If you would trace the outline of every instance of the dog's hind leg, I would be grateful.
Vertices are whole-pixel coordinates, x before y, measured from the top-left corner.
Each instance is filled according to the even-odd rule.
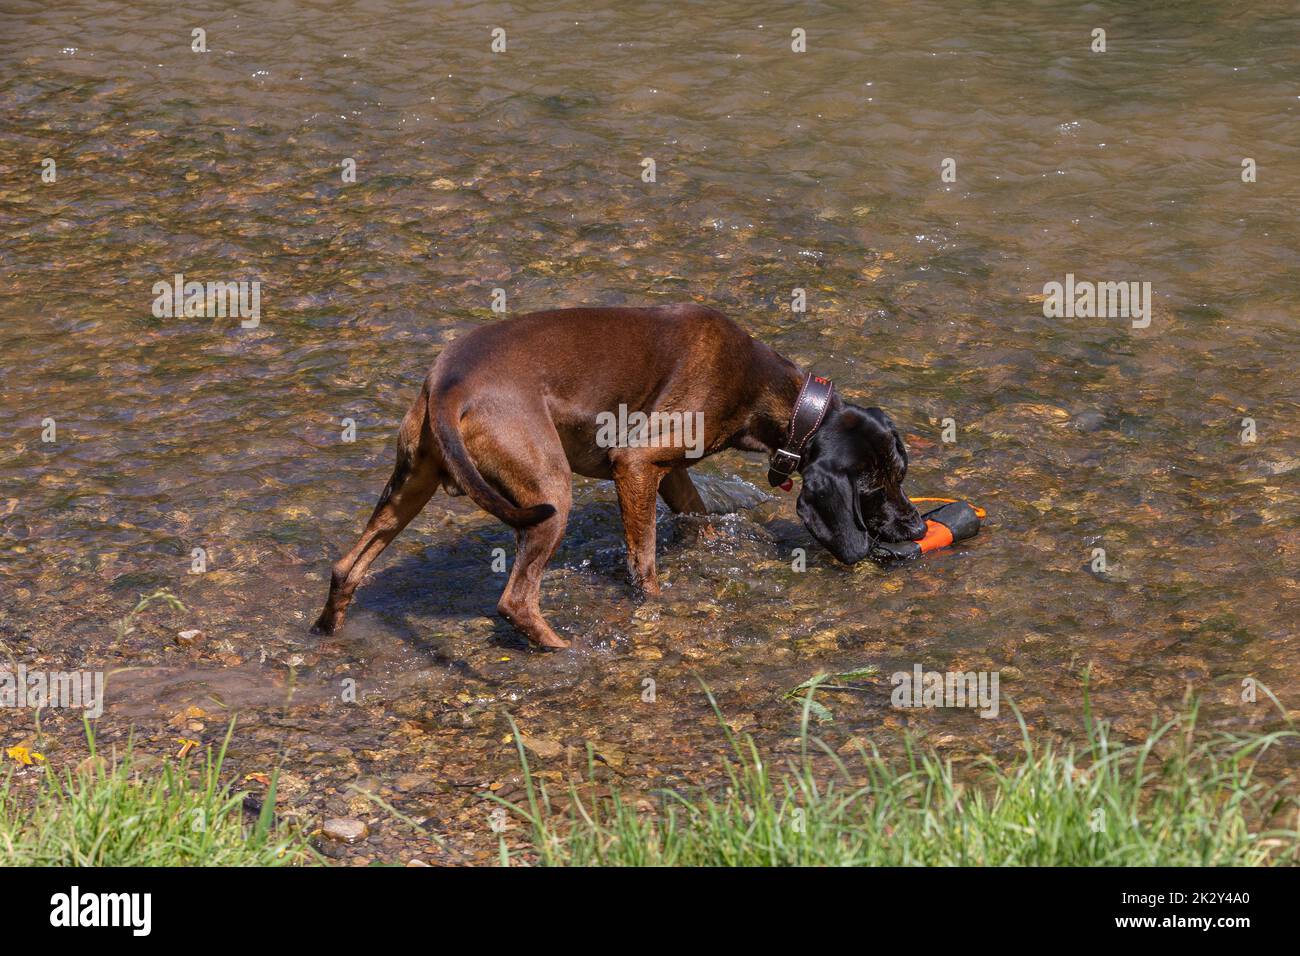
[[[545,566],[556,551],[563,536],[571,506],[572,473],[555,425],[541,408],[529,409],[518,403],[495,408],[483,401],[476,410],[463,417],[460,424],[466,449],[482,479],[505,497],[513,509],[531,510],[546,505],[551,513],[543,520],[516,528],[517,553],[509,578],[497,605],[497,612],[537,646],[556,650],[570,645],[546,623],[540,608],[540,588]]]
[[[432,451],[432,442],[426,441],[427,425],[424,415],[424,399],[422,395],[407,416],[399,435],[397,463],[362,534],[352,549],[333,565],[331,583],[328,599],[312,630],[317,633],[332,634],[341,626],[355,590],[371,564],[432,497],[444,477]]]
[[[540,610],[540,586],[545,567],[557,549],[564,533],[571,504],[572,478],[566,469],[540,482],[536,494],[515,494],[522,508],[539,503],[548,503],[556,509],[555,513],[540,523],[516,532],[517,554],[508,582],[497,605],[498,613],[537,645],[551,650],[569,647],[569,642],[560,637],[545,620]]]

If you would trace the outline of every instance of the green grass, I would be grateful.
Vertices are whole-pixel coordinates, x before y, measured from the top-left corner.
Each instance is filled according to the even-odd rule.
[[[807,732],[814,688],[809,688],[802,715],[803,753],[777,772],[762,759],[750,736],[737,737],[726,728],[728,788],[718,794],[663,793],[656,812],[638,811],[635,801],[616,792],[603,800],[584,800],[572,786],[568,813],[553,812],[549,795],[532,777],[522,745],[517,746],[527,788],[526,805],[507,804],[526,824],[532,847],[511,852],[501,842],[501,862],[519,859],[546,865],[649,866],[923,865],[1054,866],[1253,866],[1297,863],[1300,847],[1295,796],[1255,778],[1255,763],[1268,750],[1296,734],[1289,730],[1253,735],[1201,734],[1196,727],[1197,706],[1189,701],[1182,717],[1153,729],[1144,743],[1121,745],[1085,710],[1086,740],[1079,749],[1032,741],[1021,719],[1022,749],[1018,759],[1002,767],[986,757],[960,771],[939,755],[908,746],[903,759],[886,761],[874,746],[847,762]],[[823,771],[814,773],[812,757],[822,755]]]
[[[775,865],[1272,865],[1300,863],[1300,802],[1292,792],[1256,778],[1256,764],[1267,751],[1298,736],[1292,730],[1240,735],[1199,731],[1195,703],[1179,718],[1156,728],[1139,744],[1120,744],[1085,711],[1086,738],[1077,749],[1033,740],[1021,721],[1022,749],[1017,759],[999,764],[986,757],[960,765],[909,745],[899,759],[886,759],[872,746],[845,760],[809,732],[815,686],[810,686],[802,707],[802,754],[777,767],[763,760],[752,738],[720,727],[726,741],[726,787],[707,792],[663,792],[651,813],[635,795],[584,799],[579,788],[569,788],[569,810],[561,814],[533,775],[516,731],[528,798],[523,805],[504,803],[524,821],[528,845],[512,851],[501,841],[501,861],[560,865],[656,865],[761,866]],[[230,735],[199,761],[169,761],[147,774],[133,771],[130,752],[82,771],[46,769],[34,793],[0,777],[0,864],[101,866],[282,865],[323,863],[301,831],[276,824],[274,777],[258,818],[246,819],[240,793],[220,776]]]
[[[115,761],[93,762],[82,771],[46,769],[34,797],[22,795],[10,772],[0,780],[0,865],[23,866],[280,866],[314,861],[304,835],[276,824],[274,817],[275,777],[271,782],[261,814],[254,820],[244,821],[243,794],[221,781],[221,770],[230,736],[229,732],[218,753],[207,752],[202,762],[168,761],[148,775],[132,771],[130,750]],[[93,735],[87,730],[87,738],[94,756]]]

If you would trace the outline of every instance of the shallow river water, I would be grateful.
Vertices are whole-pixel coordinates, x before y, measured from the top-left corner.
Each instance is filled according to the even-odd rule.
[[[102,737],[164,756],[184,734],[212,744],[238,714],[232,754],[240,773],[283,763],[286,813],[377,815],[348,785],[375,791],[449,841],[445,853],[392,824],[349,853],[353,859],[481,858],[496,845],[480,793],[518,791],[505,711],[532,740],[536,765],[553,784],[583,766],[588,743],[624,788],[714,784],[723,743],[701,681],[731,721],[779,755],[798,731],[798,710],[780,695],[816,673],[880,668],[857,692],[824,695],[836,719],[817,729],[836,748],[857,738],[897,749],[906,730],[958,759],[1017,748],[1015,715],[891,708],[889,674],[906,669],[993,671],[1032,729],[1078,738],[1086,672],[1096,708],[1129,737],[1176,711],[1190,686],[1218,727],[1264,726],[1276,710],[1240,701],[1245,677],[1269,686],[1288,710],[1300,709],[1296,636],[1300,190],[1300,12],[1293,3],[1181,4],[747,3],[675,4],[433,3],[38,3],[10,0],[0,35],[0,355],[0,650],[31,667],[111,670]],[[798,524],[791,496],[767,492],[762,460],[728,452],[697,468],[706,497],[737,512],[712,519],[660,517],[661,600],[637,605],[625,584],[621,530],[611,485],[578,478],[569,532],[544,581],[543,609],[576,650],[535,654],[492,611],[506,576],[491,566],[512,533],[463,498],[437,497],[376,565],[338,636],[310,637],[334,557],[356,537],[389,473],[396,425],[441,346],[497,315],[493,289],[513,312],[581,304],[707,303],[897,422],[910,448],[912,494],[967,497],[988,509],[986,529],[964,545],[899,568],[838,567]],[[194,281],[260,281],[260,319],[154,316],[154,285],[179,273]],[[1151,283],[1152,319],[1045,317],[1044,283],[1078,279]],[[80,752],[76,716],[47,711],[41,743],[53,756]],[[6,746],[36,732],[31,712],[0,712]],[[154,602],[123,624],[142,594],[173,592],[186,610]]]

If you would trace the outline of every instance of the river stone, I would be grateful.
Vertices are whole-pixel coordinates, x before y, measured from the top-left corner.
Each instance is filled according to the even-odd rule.
[[[369,832],[368,826],[362,821],[351,818],[331,818],[324,821],[321,833],[327,838],[350,845],[365,839]]]
[[[520,734],[520,740],[525,747],[542,758],[549,758],[559,756],[563,751],[563,746],[557,742],[540,738],[536,738]]]
[[[1081,432],[1094,432],[1100,430],[1105,422],[1105,417],[1101,412],[1094,410],[1087,410],[1075,415],[1071,421],[1072,426]]]
[[[78,764],[75,772],[80,775],[95,775],[107,771],[108,765],[104,757],[97,755],[93,755],[87,757]]]
[[[138,753],[132,756],[131,765],[132,772],[146,772],[151,771],[161,766],[162,762],[161,758],[154,754],[148,753]]]
[[[427,779],[425,775],[417,773],[403,773],[398,776],[395,781],[395,785],[398,790],[402,792],[408,792],[423,786]]]

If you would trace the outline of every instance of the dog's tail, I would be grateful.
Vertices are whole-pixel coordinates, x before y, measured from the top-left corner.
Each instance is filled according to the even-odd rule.
[[[482,508],[516,529],[523,529],[541,523],[557,512],[551,504],[541,504],[528,507],[518,507],[489,485],[472,461],[462,439],[458,422],[461,410],[459,403],[450,405],[440,403],[437,412],[431,416],[434,433],[446,467],[461,489]]]

